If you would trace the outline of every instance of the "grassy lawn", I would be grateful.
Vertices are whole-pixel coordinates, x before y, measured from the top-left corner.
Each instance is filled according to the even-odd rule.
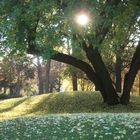
[[[36,96],[28,97],[17,98],[13,99],[3,100],[0,101],[0,119],[7,119],[19,116],[32,115],[42,115],[58,113],[96,113],[100,112],[119,113],[140,113],[140,97],[131,97],[131,102],[128,106],[124,106],[120,105],[110,107],[105,104],[102,103],[102,98],[98,92],[72,92],[68,93],[61,93],[45,94]]]
[[[132,96],[130,104],[126,106],[119,105],[110,107],[103,103],[102,102],[102,98],[98,92],[74,92],[69,93],[63,93],[45,94],[36,96],[19,98],[14,99],[0,100],[0,140],[140,140],[140,97],[136,97]]]
[[[54,115],[27,117],[21,117],[11,120],[0,122],[0,139],[3,140],[139,140],[140,138],[140,116],[136,114],[126,113],[127,114],[99,113],[84,113],[82,114],[75,114],[69,115],[71,114],[63,115]]]

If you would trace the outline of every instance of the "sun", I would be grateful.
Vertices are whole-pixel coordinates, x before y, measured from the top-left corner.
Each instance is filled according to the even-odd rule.
[[[89,23],[89,19],[88,15],[87,15],[83,13],[79,13],[81,14],[77,14],[76,17],[76,23],[81,26],[85,26]]]

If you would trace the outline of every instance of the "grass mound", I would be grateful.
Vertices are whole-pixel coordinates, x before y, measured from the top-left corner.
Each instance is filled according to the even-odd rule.
[[[102,103],[102,98],[99,92],[70,92],[68,93],[60,93],[46,94],[29,97],[17,98],[13,99],[1,100],[0,103],[0,119],[4,119],[12,117],[20,116],[25,115],[32,115],[36,114],[40,115],[54,113],[68,113],[93,112],[140,112],[140,97],[131,97],[131,102],[128,106],[124,106],[120,105],[110,107]]]
[[[34,140],[94,140],[128,140],[139,140],[140,138],[140,122],[138,116],[135,116],[135,114],[112,114],[108,113],[102,114],[103,113],[92,114],[88,113],[90,114],[84,114],[62,115],[54,115],[31,117],[21,117],[16,119],[0,122],[0,129],[0,139],[2,140],[6,139],[7,140],[27,139]]]

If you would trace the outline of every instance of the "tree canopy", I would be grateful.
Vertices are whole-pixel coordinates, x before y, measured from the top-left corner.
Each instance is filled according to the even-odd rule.
[[[130,48],[127,46],[131,46],[135,47],[136,42],[138,42],[139,38],[139,30],[140,14],[139,10],[140,8],[140,4],[139,0],[83,0],[79,2],[76,0],[25,0],[21,1],[17,0],[1,0],[0,19],[0,30],[2,37],[2,41],[3,46],[9,47],[13,49],[13,51],[21,51],[43,56],[45,58],[50,58],[62,62],[69,64],[78,68],[85,72],[87,76],[96,86],[100,91],[102,95],[105,102],[111,105],[117,104],[121,101],[122,104],[129,104],[130,93],[135,77],[137,73],[140,68],[140,41],[138,44],[131,63],[130,68],[125,78],[124,82],[123,93],[120,100],[118,96],[114,87],[107,68],[104,62],[103,57],[105,50],[110,51],[112,54]],[[76,13],[84,12],[89,16],[90,20],[89,24],[83,27],[79,26],[75,21]],[[75,48],[76,53],[69,54],[65,53],[62,48],[66,47],[66,40],[70,40],[71,47]],[[73,54],[81,54],[87,59],[84,59],[78,55]]]

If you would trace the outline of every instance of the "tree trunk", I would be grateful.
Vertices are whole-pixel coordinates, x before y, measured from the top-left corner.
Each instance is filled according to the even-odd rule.
[[[38,73],[38,84],[39,94],[43,94],[44,89],[43,88],[43,84],[42,71],[42,67],[40,62],[40,58],[38,57],[37,56],[37,61],[38,67],[37,65]]]
[[[50,93],[54,92],[53,91],[53,87],[51,83],[50,85]]]
[[[116,63],[115,68],[116,82],[115,84],[116,88],[116,92],[122,93],[121,92],[121,71],[122,63],[121,58],[118,53],[117,55],[116,53]]]
[[[3,93],[6,94],[7,89],[8,88],[4,86],[4,88],[3,86],[4,90]]]
[[[48,59],[46,65],[46,70],[45,77],[46,75],[45,80],[45,84],[44,89],[45,87],[45,92],[48,93],[50,92],[49,86],[50,84],[49,80],[50,76],[50,69],[51,63],[51,59]]]
[[[77,91],[78,90],[77,79],[77,73],[73,71],[71,73],[72,79],[73,91]]]
[[[21,96],[20,92],[21,92],[22,85],[22,81],[20,79],[20,72],[18,72],[17,77],[17,81],[15,85],[15,97],[17,97]]]
[[[21,81],[18,81],[15,86],[15,97],[20,97],[21,96],[21,92],[20,94],[22,86],[22,85]]]
[[[140,95],[140,70],[139,72],[139,97]]]
[[[90,61],[92,65],[93,66],[96,73],[98,79],[101,86],[101,88],[100,92],[105,96],[107,104],[112,105],[118,104],[119,102],[118,98],[119,98],[113,86],[112,81],[109,74],[101,57],[97,49],[93,49],[92,46],[87,47],[85,43],[83,47],[86,53],[87,57]]]
[[[58,91],[56,92],[60,92],[61,86],[61,77],[59,77],[58,80]]]
[[[129,103],[130,97],[130,92],[134,82],[136,75],[137,74],[139,69],[140,69],[140,40],[138,44],[138,45],[132,59],[129,71],[128,72],[125,76],[124,82],[123,93],[121,99],[121,103],[125,105],[127,105]]]
[[[57,61],[72,65],[73,66],[77,68],[78,68],[84,72],[85,72],[85,73],[90,81],[94,83],[97,88],[97,90],[98,88],[100,92],[101,90],[101,94],[103,98],[103,101],[107,103],[107,97],[105,92],[103,91],[105,91],[102,87],[101,83],[99,81],[99,79],[98,79],[96,74],[92,67],[87,63],[83,61],[72,56],[71,56],[61,53],[57,52],[59,53],[57,53],[51,57],[52,59]]]
[[[13,86],[11,82],[9,86],[10,96],[13,96],[14,95]]]

